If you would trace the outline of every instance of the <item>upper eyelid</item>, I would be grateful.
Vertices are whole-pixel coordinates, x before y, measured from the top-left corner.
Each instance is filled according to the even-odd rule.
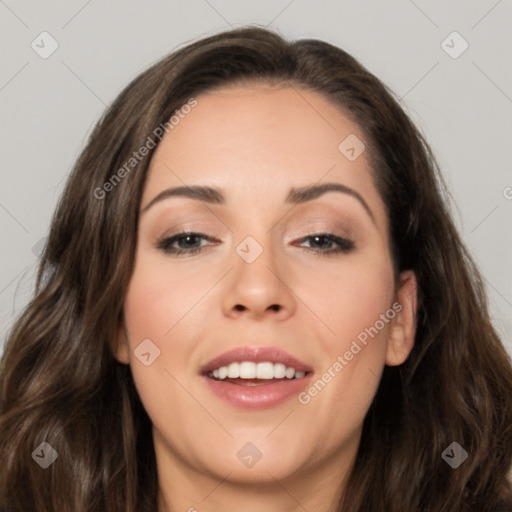
[[[299,237],[305,237],[315,235],[330,235],[342,237],[346,237],[351,236],[347,233],[343,231],[347,230],[339,229],[315,228],[310,228],[312,229],[305,230],[304,234],[298,235],[294,235],[294,238]],[[212,235],[200,230],[191,230],[185,229],[183,230],[179,230],[175,232],[161,236],[159,239],[173,238],[181,236],[194,235],[203,237],[208,238],[219,238],[215,235]]]
[[[357,226],[358,231],[363,227],[351,216],[344,219],[342,215],[341,217],[328,219],[317,217],[309,220],[298,227],[291,228],[294,231],[304,231],[308,234],[312,232],[329,232],[337,235],[336,231],[343,233],[347,236],[352,233],[353,229]],[[211,225],[201,225],[203,222],[190,221],[176,224],[170,229],[171,235],[185,233],[192,233],[207,234],[203,231],[218,231],[218,227]],[[278,228],[276,222],[272,229],[283,231],[288,231],[289,227],[283,228]],[[232,229],[226,228],[230,233],[234,233]],[[328,223],[331,227],[325,227]]]

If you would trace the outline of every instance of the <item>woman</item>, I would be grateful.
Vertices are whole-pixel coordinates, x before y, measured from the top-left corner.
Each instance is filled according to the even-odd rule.
[[[512,511],[512,492],[506,477],[512,458],[512,370],[507,353],[490,323],[481,279],[450,218],[436,164],[427,144],[387,89],[346,52],[318,40],[287,42],[274,32],[258,28],[243,28],[215,35],[183,47],[144,72],[123,91],[98,124],[71,175],[54,216],[33,299],[11,332],[0,369],[1,397],[0,427],[1,453],[0,511],[227,511]]]

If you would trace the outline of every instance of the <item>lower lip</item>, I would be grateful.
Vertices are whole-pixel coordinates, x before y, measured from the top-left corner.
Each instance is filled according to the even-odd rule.
[[[300,379],[285,379],[254,386],[240,385],[212,379],[206,376],[203,377],[212,392],[223,401],[236,408],[258,410],[273,408],[287,401],[291,398],[298,395],[308,384],[311,379],[311,374],[309,374]]]

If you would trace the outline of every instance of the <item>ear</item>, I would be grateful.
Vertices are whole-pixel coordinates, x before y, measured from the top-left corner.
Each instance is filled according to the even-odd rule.
[[[128,341],[128,337],[125,325],[123,320],[120,320],[117,332],[116,338],[112,344],[112,351],[115,359],[119,362],[125,364],[130,364],[130,350]]]
[[[414,341],[416,330],[417,296],[417,282],[416,277],[413,271],[406,271],[401,274],[399,286],[395,298],[395,303],[392,307],[397,313],[392,323],[387,342],[386,360],[385,361],[387,366],[396,366],[402,364],[408,357],[414,345]]]

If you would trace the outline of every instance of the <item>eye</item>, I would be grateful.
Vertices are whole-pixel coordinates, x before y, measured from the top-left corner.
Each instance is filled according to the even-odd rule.
[[[157,242],[157,248],[168,254],[181,255],[190,255],[195,254],[203,250],[205,246],[201,245],[201,241],[206,241],[214,244],[219,242],[217,240],[204,234],[195,232],[181,232],[169,237],[165,237]]]
[[[196,254],[204,250],[207,245],[202,244],[202,242],[210,242],[213,246],[221,242],[203,233],[191,232],[181,232],[169,237],[165,237],[157,242],[157,248],[168,254],[179,256]],[[341,253],[350,253],[355,247],[354,243],[347,239],[331,233],[317,233],[303,238],[298,242],[301,244],[308,243],[310,249],[322,255],[331,255]]]
[[[315,250],[321,254],[325,255],[329,255],[341,253],[349,253],[355,248],[355,244],[350,240],[331,233],[317,233],[303,238],[298,242],[305,242],[309,243],[309,248]]]

